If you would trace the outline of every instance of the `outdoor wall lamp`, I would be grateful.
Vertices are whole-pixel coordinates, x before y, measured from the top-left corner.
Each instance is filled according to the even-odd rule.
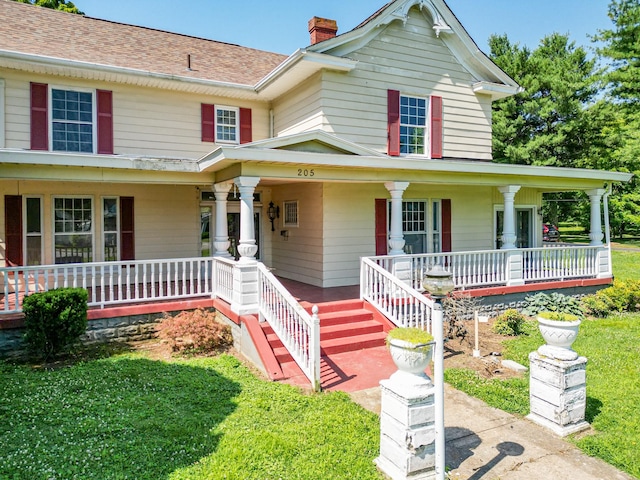
[[[273,201],[269,201],[269,206],[267,210],[267,214],[269,219],[271,223],[271,232],[275,231],[274,224],[274,220],[280,216],[280,211],[279,206],[274,206],[274,205]]]

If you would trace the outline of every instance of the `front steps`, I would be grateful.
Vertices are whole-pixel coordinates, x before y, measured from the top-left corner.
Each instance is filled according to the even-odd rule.
[[[346,301],[331,302],[319,304],[321,356],[325,356],[383,346],[385,345],[386,332],[389,328],[384,322],[376,319],[373,312],[366,309],[362,300],[344,300]],[[280,340],[267,323],[262,323],[262,328],[276,358],[285,371],[289,370],[285,364],[295,362]],[[306,309],[311,312],[311,305]]]

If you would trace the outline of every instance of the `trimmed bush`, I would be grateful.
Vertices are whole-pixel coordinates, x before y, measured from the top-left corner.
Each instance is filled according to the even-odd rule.
[[[524,315],[514,309],[509,309],[502,314],[495,318],[492,328],[493,332],[502,335],[515,336],[525,333],[524,326],[526,320]]]
[[[87,326],[87,291],[81,288],[60,288],[42,292],[35,293],[25,297],[23,303],[23,312],[25,316],[25,331],[24,340],[27,348],[37,355],[47,359],[67,350],[79,341],[81,335],[85,333]]]
[[[201,308],[191,311],[184,311],[174,316],[166,314],[158,328],[158,334],[160,338],[168,341],[174,352],[191,353],[206,353],[226,348],[231,345],[233,341],[230,327],[218,321],[214,313]]]

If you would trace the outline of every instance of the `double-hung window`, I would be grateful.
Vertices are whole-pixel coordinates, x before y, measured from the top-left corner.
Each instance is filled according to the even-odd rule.
[[[230,107],[216,106],[216,141],[223,143],[239,143],[239,113],[238,108]]]
[[[56,264],[93,262],[93,202],[91,197],[54,197],[54,259]]]
[[[94,153],[94,92],[66,90],[51,88],[51,123],[52,151]]]
[[[426,137],[428,112],[427,101],[425,98],[412,97],[408,96],[400,96],[400,154],[416,154],[421,155],[425,154]]]
[[[406,254],[438,253],[442,251],[442,213],[441,200],[434,200],[430,201],[420,200],[404,200],[402,203],[402,225],[403,235],[405,242],[404,250]],[[388,211],[388,226],[391,222],[391,209],[389,202]]]
[[[30,149],[35,150],[80,153],[113,154],[113,96],[111,91],[62,87],[39,83],[31,83],[30,114]]]

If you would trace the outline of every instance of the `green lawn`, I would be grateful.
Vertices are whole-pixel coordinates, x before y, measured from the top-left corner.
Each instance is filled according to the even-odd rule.
[[[306,394],[290,386],[260,380],[231,356],[167,362],[153,361],[138,354],[119,354],[106,359],[90,361],[50,371],[0,363],[0,479],[172,479],[301,479],[312,478],[335,479],[380,479],[373,462],[379,451],[379,421],[377,416],[357,406],[343,393]]]
[[[640,313],[614,315],[606,319],[584,320],[580,327],[580,333],[573,348],[587,359],[587,403],[586,420],[592,424],[596,434],[572,440],[584,451],[590,455],[597,456],[636,477],[640,476],[640,378]],[[523,416],[529,413],[529,377],[507,380],[484,380],[470,370],[452,369],[445,372],[445,380],[453,386],[485,401],[492,406]],[[505,341],[504,356],[528,366],[528,354],[544,343],[537,329],[536,323],[532,321],[528,325],[529,335]],[[640,264],[640,250],[636,252],[613,251],[614,275],[619,279],[639,279],[639,274],[636,266]]]

